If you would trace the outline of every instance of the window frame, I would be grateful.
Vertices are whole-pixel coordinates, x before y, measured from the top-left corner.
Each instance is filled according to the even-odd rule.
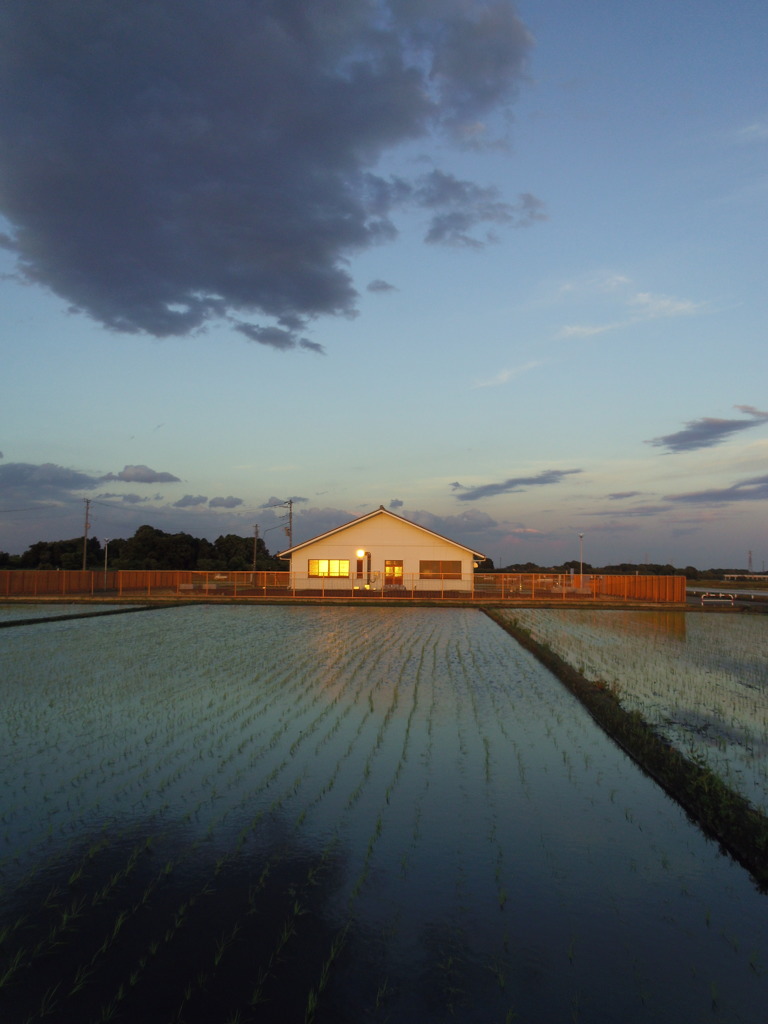
[[[428,560],[422,559],[419,563],[419,580],[462,580],[462,563],[461,559],[457,560],[441,559],[432,559]]]
[[[308,561],[308,578],[315,579],[325,579],[350,578],[350,559],[326,558],[310,558]]]

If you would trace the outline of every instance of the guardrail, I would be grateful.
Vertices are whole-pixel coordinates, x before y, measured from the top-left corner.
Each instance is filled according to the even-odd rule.
[[[706,592],[701,595],[701,603],[702,605],[710,603],[728,603],[732,606],[737,595],[730,593],[724,593]]]

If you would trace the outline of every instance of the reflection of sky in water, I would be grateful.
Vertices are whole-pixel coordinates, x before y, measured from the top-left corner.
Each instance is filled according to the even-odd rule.
[[[132,874],[116,884],[91,930],[99,936],[126,907],[129,919],[114,946],[117,959],[134,962],[155,933],[175,936],[162,951],[164,985],[146,1021],[161,1020],[224,935],[236,934],[185,1020],[209,1020],[213,996],[242,1004],[263,967],[270,1003],[253,1019],[300,1020],[331,956],[317,1011],[318,1021],[494,1021],[516,1012],[521,1020],[759,1020],[754,1011],[768,1000],[767,964],[765,898],[603,734],[556,681],[485,616],[465,609],[189,608],[5,630],[1,656],[4,697],[0,770],[3,805],[0,868],[7,918],[39,908],[53,885],[65,892],[78,864],[85,867],[74,887],[89,898],[133,856]],[[78,943],[89,949],[91,924],[82,923],[64,950],[40,963],[42,985],[76,969]],[[271,956],[287,919],[295,928],[281,958]],[[189,922],[176,938],[171,923],[190,899]],[[98,972],[94,992],[120,975],[114,964]],[[19,984],[14,1009],[39,995]],[[145,909],[134,912],[138,897],[157,876]],[[347,928],[344,951],[331,957],[334,937]],[[90,995],[70,1006],[88,1020]],[[134,999],[151,976],[148,966]]]

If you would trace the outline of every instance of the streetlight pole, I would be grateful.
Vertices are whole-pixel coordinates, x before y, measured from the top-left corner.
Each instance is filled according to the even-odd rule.
[[[103,589],[106,590],[107,586],[107,579],[108,557],[108,547],[110,540],[106,537],[105,542],[104,553],[104,584]]]
[[[580,565],[579,588],[581,589],[583,585],[583,533],[579,533],[579,561]]]
[[[361,560],[364,558],[366,559],[366,589],[370,586],[371,580],[371,553],[363,549],[360,549],[356,551],[357,558]]]

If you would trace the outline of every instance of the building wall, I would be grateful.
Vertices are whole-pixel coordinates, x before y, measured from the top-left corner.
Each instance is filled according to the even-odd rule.
[[[417,589],[440,589],[440,581],[419,580],[420,560],[460,561],[463,580],[450,580],[451,590],[471,590],[471,578],[473,571],[473,556],[466,549],[428,534],[404,522],[382,515],[352,524],[330,536],[307,545],[293,555],[291,569],[296,581],[294,585],[314,589],[328,588],[329,579],[307,579],[310,559],[344,559],[350,562],[350,578],[337,580],[339,587],[366,586],[368,576],[367,559],[363,559],[363,580],[356,579],[357,550],[361,549],[371,554],[371,589],[379,589],[383,585],[386,560],[402,560],[403,573],[409,587],[413,584]]]

